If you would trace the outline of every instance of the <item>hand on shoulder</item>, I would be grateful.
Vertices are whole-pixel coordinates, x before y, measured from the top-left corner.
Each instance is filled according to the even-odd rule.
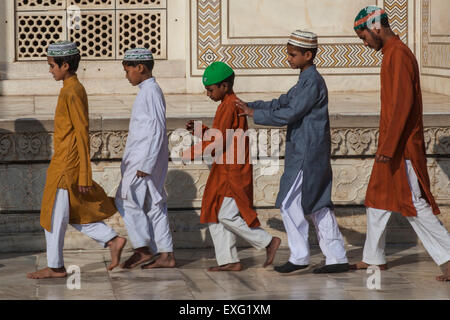
[[[238,99],[235,102],[236,107],[240,108],[243,112],[237,115],[240,116],[248,116],[253,117],[254,113],[254,110],[251,108],[245,103],[242,100]]]

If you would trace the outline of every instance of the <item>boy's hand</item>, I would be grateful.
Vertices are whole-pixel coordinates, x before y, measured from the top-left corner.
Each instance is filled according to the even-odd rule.
[[[188,130],[192,135],[194,131],[194,121],[196,120],[189,120],[186,124],[186,130]]]
[[[185,164],[190,163],[191,159],[191,149],[190,148],[183,151],[181,160],[183,165],[187,165]]]
[[[92,186],[78,186],[79,192],[82,194],[86,194],[90,191],[92,190]]]
[[[383,155],[376,154],[375,159],[376,162],[386,163],[390,161],[392,159]]]
[[[248,105],[239,99],[238,98],[235,102],[235,105],[239,108],[243,110],[243,113],[238,114],[238,116],[248,116],[253,117],[254,113],[254,110],[248,107]]]
[[[147,176],[148,176],[148,174],[144,172],[138,170],[136,176],[139,178],[143,178]]]

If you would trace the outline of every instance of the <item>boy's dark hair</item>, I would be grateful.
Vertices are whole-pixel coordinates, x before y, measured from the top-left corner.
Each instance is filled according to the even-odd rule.
[[[234,84],[235,77],[235,73],[233,72],[229,77],[218,83],[215,84],[218,86],[218,87],[222,85],[223,83],[227,83],[230,89],[232,89]]]
[[[78,69],[81,58],[80,54],[75,54],[75,55],[60,57],[53,57],[54,62],[60,67],[65,63],[67,63],[69,66],[68,72],[72,73],[76,73],[77,69]]]
[[[152,72],[154,65],[154,60],[146,60],[144,61],[122,61],[122,65],[126,66],[130,66],[135,67],[141,64],[145,67],[147,68],[148,72]]]
[[[317,54],[318,50],[318,48],[305,48],[297,46],[290,45],[292,46],[298,51],[300,51],[303,55],[307,52],[310,51],[312,54],[311,62],[312,60],[313,62]]]

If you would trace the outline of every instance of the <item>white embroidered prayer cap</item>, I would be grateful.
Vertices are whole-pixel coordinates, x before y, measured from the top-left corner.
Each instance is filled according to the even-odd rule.
[[[296,30],[290,35],[288,42],[288,44],[295,46],[309,49],[313,49],[318,47],[317,35],[314,33],[308,31]]]
[[[74,42],[66,41],[61,41],[50,44],[47,50],[47,56],[50,57],[61,57],[75,55],[80,53],[78,49],[76,44]]]
[[[136,48],[132,49],[126,50],[123,61],[146,61],[153,60],[153,56],[151,51],[149,49],[143,48]]]

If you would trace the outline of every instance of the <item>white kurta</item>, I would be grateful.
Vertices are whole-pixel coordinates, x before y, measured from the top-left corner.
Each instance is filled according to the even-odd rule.
[[[127,141],[121,165],[122,180],[117,191],[115,202],[116,206],[124,220],[133,248],[149,247],[153,253],[160,252],[172,252],[172,240],[167,213],[166,196],[164,184],[168,168],[168,141],[166,133],[166,121],[165,114],[166,108],[163,93],[153,77],[139,84],[140,90],[134,102],[131,116]],[[137,178],[137,170],[149,174],[144,178]]]
[[[145,179],[151,198],[152,204],[159,204],[166,201],[166,194],[164,188],[164,184],[168,168],[168,141],[166,133],[166,117],[165,119],[166,107],[165,100],[162,92],[154,78],[150,78],[139,84],[140,90],[136,97],[132,110],[127,141],[121,165],[122,180],[117,191],[117,196],[126,199],[129,191],[131,188],[131,194],[135,197],[134,202],[142,208],[144,207],[146,192],[140,192],[133,187],[138,185],[138,179]],[[149,174],[144,178],[138,178],[136,174],[138,170]]]

